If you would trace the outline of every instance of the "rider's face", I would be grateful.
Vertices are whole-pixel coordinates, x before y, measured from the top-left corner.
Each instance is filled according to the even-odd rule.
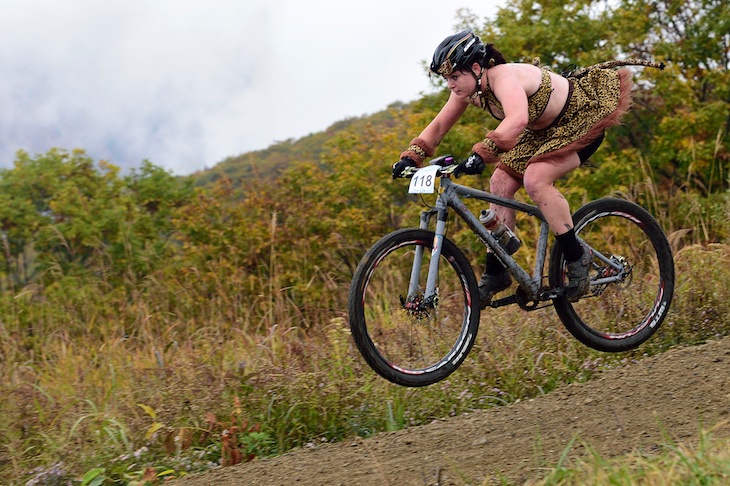
[[[445,78],[446,79],[448,88],[459,98],[466,98],[472,95],[476,90],[476,80],[473,74],[467,71],[454,71],[453,73]]]

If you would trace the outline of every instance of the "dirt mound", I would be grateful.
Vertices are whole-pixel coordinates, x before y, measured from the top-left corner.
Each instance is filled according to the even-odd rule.
[[[730,412],[730,339],[722,339],[699,346],[678,348],[620,369],[604,372],[588,383],[570,385],[539,398],[505,407],[481,411],[391,433],[384,433],[368,439],[359,439],[294,451],[285,455],[187,477],[177,481],[182,486],[218,485],[430,485],[499,483],[502,478],[517,483],[536,478],[542,467],[554,465],[574,438],[571,454],[580,454],[585,443],[605,457],[637,449],[650,450],[657,445],[667,443],[667,435],[675,440],[686,440],[698,435],[700,427],[713,427]],[[714,435],[730,435],[730,428],[720,428]]]

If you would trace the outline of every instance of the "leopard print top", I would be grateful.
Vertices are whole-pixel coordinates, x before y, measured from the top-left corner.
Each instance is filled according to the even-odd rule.
[[[500,158],[500,164],[514,174],[520,176],[524,174],[528,164],[552,154],[567,150],[578,150],[580,146],[596,138],[596,131],[618,123],[620,115],[625,112],[630,104],[631,74],[628,70],[615,71],[608,69],[594,69],[579,78],[568,78],[571,85],[569,97],[561,115],[549,127],[539,130],[526,129],[519,137],[516,146]]]
[[[546,108],[550,99],[553,90],[549,70],[545,68],[541,68],[542,72],[540,85],[534,93],[528,97],[528,115],[529,119],[528,123],[533,123],[540,117]],[[492,105],[496,107],[501,113],[505,113],[500,102],[496,97],[489,84],[489,79],[486,75],[486,86],[485,95],[486,101],[483,105],[484,109],[488,110],[492,117],[500,121],[503,120],[504,116],[498,116],[492,109]]]

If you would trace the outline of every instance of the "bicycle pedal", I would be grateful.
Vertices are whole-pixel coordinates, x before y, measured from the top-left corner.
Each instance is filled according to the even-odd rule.
[[[548,291],[543,295],[541,295],[541,299],[544,300],[550,300],[558,298],[564,296],[566,289],[562,287],[556,289],[552,289]]]

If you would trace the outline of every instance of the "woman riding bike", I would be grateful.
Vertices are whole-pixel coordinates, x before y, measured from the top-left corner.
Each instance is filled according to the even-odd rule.
[[[458,166],[456,173],[479,174],[485,169],[485,164],[497,163],[490,180],[490,192],[501,197],[512,199],[522,185],[541,211],[555,236],[567,263],[568,282],[566,296],[571,301],[577,301],[589,289],[588,272],[592,257],[589,250],[580,243],[574,232],[570,209],[566,200],[553,184],[558,179],[579,166],[593,154],[601,144],[606,128],[617,124],[631,106],[631,73],[624,69],[618,71],[597,66],[585,69],[579,75],[566,78],[534,63],[507,63],[503,55],[491,44],[485,44],[469,29],[445,38],[435,51],[430,70],[444,78],[451,93],[447,102],[436,116],[402,154],[400,161],[393,165],[393,178],[398,177],[407,166],[422,166],[424,158],[433,156],[436,148],[470,105],[483,109],[500,122],[494,130],[488,132],[484,140],[475,144],[471,155]],[[485,271],[479,283],[480,305],[486,307],[495,294],[510,287],[512,280],[495,253],[488,252]],[[492,205],[499,218],[513,230],[515,225],[515,210]],[[615,63],[650,65],[654,63],[632,62]]]

